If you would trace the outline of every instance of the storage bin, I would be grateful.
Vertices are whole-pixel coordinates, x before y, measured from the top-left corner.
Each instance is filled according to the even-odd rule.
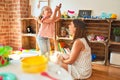
[[[111,52],[110,59],[110,64],[120,65],[120,52]]]

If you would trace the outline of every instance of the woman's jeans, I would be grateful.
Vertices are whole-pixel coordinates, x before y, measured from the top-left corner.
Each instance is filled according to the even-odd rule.
[[[36,41],[37,39],[38,47],[40,48],[41,54],[47,55],[45,54],[50,52],[50,42],[49,38],[42,37],[38,35],[37,36]]]

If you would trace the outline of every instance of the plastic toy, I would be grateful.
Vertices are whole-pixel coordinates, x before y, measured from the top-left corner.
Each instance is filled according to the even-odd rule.
[[[1,72],[0,73],[0,80],[17,80],[16,75],[12,74],[14,73]]]
[[[96,40],[95,37],[95,35],[93,34],[88,35],[87,37],[89,41],[93,41]]]
[[[52,80],[58,80],[58,79],[53,77],[46,72],[41,72],[40,74],[43,76],[48,78]]]
[[[92,60],[93,62],[96,58],[96,54],[92,54]]]
[[[23,58],[21,61],[21,66],[23,71],[29,73],[35,73],[42,72],[47,70],[48,62],[48,58],[42,55],[40,56],[34,56]]]
[[[103,12],[101,14],[101,18],[103,19],[107,18],[107,13]]]
[[[116,14],[112,14],[111,17],[112,18],[116,19],[117,17],[117,15]]]
[[[3,80],[3,78],[4,77],[0,76],[0,80]]]
[[[68,10],[68,13],[74,14],[76,12],[74,11]]]
[[[103,36],[96,36],[96,40],[99,41],[105,41],[105,37]]]
[[[75,11],[69,10],[68,9],[68,14],[71,18],[75,18]]]
[[[62,15],[62,18],[70,18],[70,16],[66,13],[68,12],[64,12]]]
[[[21,48],[18,50],[22,51],[25,49]]]
[[[4,46],[0,47],[0,67],[8,64],[9,63],[9,59],[8,55],[12,53],[12,48],[9,46]]]
[[[103,12],[101,13],[101,17],[102,19],[109,18],[116,19],[117,18],[117,14],[109,13],[110,14]]]

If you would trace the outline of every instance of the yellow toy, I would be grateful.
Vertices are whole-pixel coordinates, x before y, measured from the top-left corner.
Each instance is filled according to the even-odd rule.
[[[63,18],[70,18],[70,16],[66,13],[68,12],[63,12],[62,17]]]
[[[42,56],[34,56],[23,58],[21,61],[21,66],[24,72],[33,73],[37,73],[42,72],[47,70],[48,60],[45,56],[41,55]]]
[[[112,14],[111,17],[112,18],[116,19],[117,17],[117,15],[116,14]]]

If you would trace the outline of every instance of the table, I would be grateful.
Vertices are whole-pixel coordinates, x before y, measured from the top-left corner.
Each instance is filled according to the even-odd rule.
[[[11,60],[9,65],[2,67],[0,67],[0,72],[10,72],[16,75],[17,79],[18,80],[52,80],[46,77],[39,74],[41,73],[27,73],[23,72],[21,67],[20,64],[20,60]],[[58,65],[51,62],[49,62],[48,65],[47,73],[53,77],[57,78],[59,80],[73,80],[70,74],[64,69]]]

